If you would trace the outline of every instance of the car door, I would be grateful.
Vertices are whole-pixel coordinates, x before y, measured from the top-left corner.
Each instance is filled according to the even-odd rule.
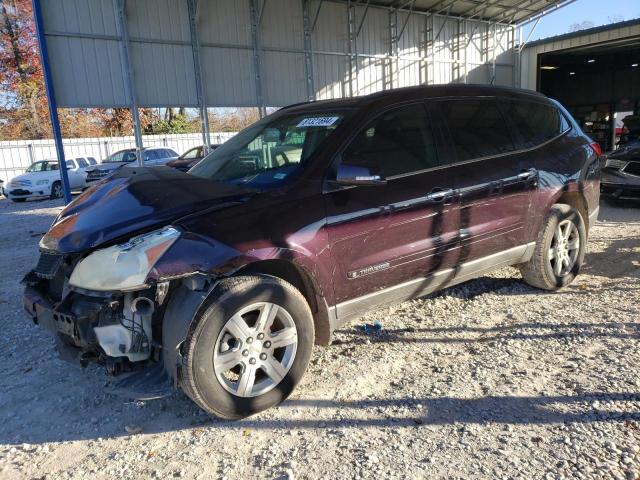
[[[67,173],[69,184],[71,189],[76,189],[82,187],[83,180],[81,174],[79,173],[77,159],[66,159]]]
[[[87,174],[86,169],[91,165],[85,157],[80,157],[75,160],[78,162],[78,173],[80,188],[86,187],[86,178]]]
[[[386,184],[381,186],[361,186],[343,187],[329,184],[324,195],[327,213],[327,226],[332,258],[335,264],[333,278],[338,317],[344,317],[366,308],[367,302],[380,303],[401,299],[428,286],[428,276],[435,271],[445,269],[452,264],[451,250],[456,247],[458,228],[458,207],[454,200],[453,187],[446,168],[440,168],[436,146],[438,133],[432,129],[423,103],[414,103],[385,111],[369,121],[353,138],[337,159],[337,164],[366,166],[372,170],[380,169],[386,177]],[[410,282],[405,288],[397,289],[393,287],[404,282]]]
[[[462,98],[458,99],[444,99],[433,104],[448,132],[446,156],[451,165],[451,175],[455,175],[460,204],[460,262],[467,262],[503,252],[507,255],[525,243],[525,229],[530,203],[530,191],[535,188],[537,177],[535,170],[529,170],[530,166],[515,154],[515,147],[511,132],[499,106],[498,100],[493,98]]]

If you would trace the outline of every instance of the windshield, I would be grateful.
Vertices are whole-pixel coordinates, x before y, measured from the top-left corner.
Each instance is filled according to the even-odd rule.
[[[132,162],[136,160],[136,156],[135,151],[129,150],[123,150],[114,153],[108,157],[105,163],[117,163],[124,162],[128,163]]]
[[[32,164],[25,172],[40,172],[47,171],[58,170],[58,165],[57,161],[42,161]]]
[[[343,113],[324,113],[279,115],[275,118],[266,118],[247,128],[212,152],[188,172],[193,175],[217,181],[263,189],[276,186],[301,168],[322,143],[337,127],[343,119]]]

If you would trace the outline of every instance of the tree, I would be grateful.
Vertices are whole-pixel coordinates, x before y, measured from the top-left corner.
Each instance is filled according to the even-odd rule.
[[[31,4],[29,0],[0,0],[0,87],[5,94],[0,107],[3,119],[0,136],[10,138],[23,137],[32,138],[42,138],[49,135],[50,129],[46,99],[43,93],[42,75],[38,53],[34,25],[31,12]]]
[[[37,139],[51,137],[51,128],[32,11],[31,0],[0,0],[0,88],[4,95],[0,100],[0,139]],[[100,136],[101,128],[94,115],[87,110],[75,109],[59,110],[60,123],[63,136],[71,137],[82,136]]]

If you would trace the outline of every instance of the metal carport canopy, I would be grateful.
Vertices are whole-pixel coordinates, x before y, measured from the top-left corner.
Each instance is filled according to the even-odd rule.
[[[488,29],[497,28],[499,37],[506,28],[535,17],[570,0],[407,0],[400,1],[278,0],[99,0],[33,0],[40,3],[54,89],[58,107],[166,107],[281,106],[306,99],[340,97],[369,92],[356,91],[350,78],[358,68],[378,68],[374,74],[391,76],[386,82],[379,82],[373,90],[422,83],[440,83],[456,80],[442,77],[427,82],[416,73],[411,81],[398,80],[399,73],[383,62],[394,57],[407,61],[396,69],[412,68],[408,61],[456,61],[455,52],[446,45],[433,45],[430,52],[427,43],[441,43],[463,33],[470,41],[483,27],[488,38],[495,34]],[[504,51],[495,39],[487,38],[485,48],[498,48],[497,56]],[[461,18],[465,23],[465,32],[457,30]]]
[[[516,84],[516,26],[575,0],[125,0],[32,0],[54,135],[60,164],[66,166],[56,108],[127,107],[132,112],[139,162],[144,158],[138,107],[196,106],[200,111],[204,145],[209,144],[207,107],[256,106],[263,115],[267,106],[281,106],[307,100],[353,96],[402,86],[456,82],[465,83]],[[70,200],[65,168],[61,168],[66,200]]]

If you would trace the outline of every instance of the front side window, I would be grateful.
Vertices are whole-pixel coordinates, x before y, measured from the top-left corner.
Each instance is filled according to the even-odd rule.
[[[87,157],[87,159],[90,165],[95,165],[97,164],[97,160],[93,157]]]
[[[432,132],[427,117],[426,111],[423,104],[415,104],[388,111],[368,124],[355,138],[342,155],[342,163],[346,164],[366,166],[374,170],[380,170],[387,177],[406,174],[438,166],[438,160]]]
[[[25,172],[38,172],[47,171],[58,170],[58,165],[57,161],[42,161],[32,164]]]
[[[79,165],[81,168],[85,168],[85,167],[89,166],[89,163],[85,160],[86,159],[81,157],[76,159],[78,161]]]
[[[66,168],[69,169],[74,169],[76,168],[76,164],[74,160],[67,160],[66,163]]]
[[[219,181],[240,185],[246,185],[260,189],[273,187],[282,183],[289,177],[300,170],[327,137],[336,130],[344,118],[344,114],[335,112],[323,112],[321,113],[285,114],[266,118],[254,124],[238,134],[213,151],[189,171],[193,175]]]
[[[478,158],[497,155],[509,152],[515,149],[507,124],[499,109],[496,101],[488,99],[455,99],[444,101],[440,103],[442,115],[450,133],[451,140],[456,153],[457,161],[463,161]]]
[[[510,101],[504,103],[505,114],[514,127],[517,133],[517,146],[519,149],[526,148],[532,148],[541,144],[558,136],[570,127],[567,121],[558,109],[551,105],[529,101]]]

